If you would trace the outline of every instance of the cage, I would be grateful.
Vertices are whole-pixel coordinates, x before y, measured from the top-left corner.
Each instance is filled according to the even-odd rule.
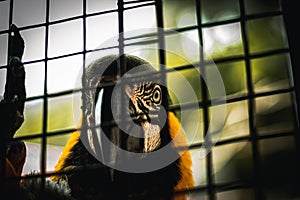
[[[24,123],[15,135],[13,141],[23,140],[27,148],[27,157],[22,174],[18,179],[29,179],[38,176],[43,182],[56,173],[54,167],[70,135],[78,129],[81,112],[81,97],[86,88],[81,83],[81,78],[86,72],[86,68],[94,59],[112,54],[131,54],[149,61],[158,71],[164,84],[169,90],[172,103],[166,107],[177,115],[185,132],[193,164],[194,187],[177,191],[176,195],[187,194],[187,199],[295,199],[299,198],[299,105],[299,85],[297,63],[296,28],[293,21],[296,17],[295,5],[291,2],[276,0],[230,0],[226,1],[208,0],[75,0],[7,0],[0,2],[1,21],[0,26],[0,94],[4,93],[5,80],[9,58],[8,53],[10,24],[16,24],[25,41],[25,50],[22,62],[26,71],[26,83],[27,97],[25,102]],[[119,65],[118,71],[121,78],[126,71]],[[8,180],[2,173],[1,184]],[[36,175],[26,176],[34,171]]]

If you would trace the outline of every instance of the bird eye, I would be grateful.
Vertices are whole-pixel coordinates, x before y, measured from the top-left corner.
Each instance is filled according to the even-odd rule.
[[[152,99],[154,103],[159,104],[157,103],[161,103],[161,90],[159,86],[156,86],[153,91]]]

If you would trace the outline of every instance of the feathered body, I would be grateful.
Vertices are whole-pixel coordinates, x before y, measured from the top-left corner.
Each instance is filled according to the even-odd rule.
[[[110,158],[114,158],[116,162],[131,162],[130,158],[119,155],[112,149],[108,149],[105,145],[101,148],[97,148],[102,141],[96,140],[97,131],[96,128],[84,128],[79,132],[74,132],[65,146],[56,166],[54,170],[58,171],[71,169],[75,170],[64,176],[53,176],[51,180],[58,181],[65,178],[69,183],[74,198],[79,199],[186,199],[186,195],[174,195],[174,191],[182,189],[193,188],[194,182],[191,168],[192,164],[190,151],[181,151],[176,147],[182,147],[187,146],[187,142],[179,121],[175,114],[169,111],[166,114],[167,119],[163,126],[159,128],[154,122],[159,120],[161,106],[166,105],[169,101],[166,88],[157,83],[148,81],[137,84],[133,84],[125,89],[129,99],[129,111],[132,121],[143,129],[140,134],[146,135],[142,138],[124,134],[118,129],[114,123],[104,126],[105,122],[110,122],[114,120],[112,108],[110,109],[111,101],[116,101],[113,99],[113,90],[115,85],[104,87],[105,83],[109,83],[115,81],[118,73],[117,68],[119,60],[117,56],[107,56],[92,63],[86,70],[86,77],[82,80],[88,88],[98,88],[94,90],[88,89],[82,96],[84,104],[83,109],[85,118],[83,118],[80,127],[95,127],[98,120],[103,130],[102,134],[109,138],[112,143],[124,150],[141,154],[140,160],[149,153],[160,149],[170,144],[173,150],[171,153],[178,156],[176,160],[170,164],[160,169],[143,173],[133,173],[111,168],[104,165],[97,159],[97,154],[101,153]],[[138,68],[138,72],[155,72],[154,68],[147,62],[135,56],[125,55],[123,60],[128,74],[130,70]],[[96,102],[98,101],[101,97],[101,115],[100,122],[95,113]],[[127,127],[127,131],[138,132],[133,125]],[[98,167],[78,171],[73,169],[79,169],[90,166],[98,166]],[[82,142],[86,137],[89,142],[88,146]],[[104,70],[103,68],[109,66]]]

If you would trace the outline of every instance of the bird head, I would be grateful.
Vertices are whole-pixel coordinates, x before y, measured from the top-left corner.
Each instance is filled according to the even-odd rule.
[[[82,96],[84,116],[83,124],[86,128],[82,135],[88,143],[88,150],[96,157],[101,156],[104,160],[108,160],[115,163],[118,156],[117,150],[118,148],[135,153],[140,153],[142,159],[149,152],[156,151],[171,141],[170,137],[166,132],[168,128],[166,107],[169,101],[166,88],[161,83],[160,73],[148,62],[138,57],[130,55],[124,55],[124,59],[121,65],[119,56],[111,55],[96,60],[88,66],[85,75],[82,80],[86,88]],[[121,79],[119,74],[120,64],[125,71]],[[102,141],[109,139],[111,146]]]

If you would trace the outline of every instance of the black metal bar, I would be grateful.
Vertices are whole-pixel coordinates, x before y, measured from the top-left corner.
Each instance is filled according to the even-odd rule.
[[[202,23],[201,8],[202,10],[201,4],[201,0],[196,0],[196,9],[197,25],[199,41],[200,46],[199,49],[199,55],[200,53],[199,60],[200,64],[199,66],[200,74],[200,78],[201,82],[200,83],[202,90],[201,89],[202,99],[203,104],[204,102],[203,111],[203,122],[204,126],[203,128],[204,134],[204,138],[205,142],[209,144],[211,143],[211,139],[209,136],[209,107],[208,109],[209,104],[207,87],[205,82],[206,72],[205,68],[206,66],[204,62],[203,38],[202,29],[203,28]],[[211,147],[208,148],[210,149],[204,149],[207,151],[206,162],[206,172],[208,192],[208,199],[211,200],[215,200],[216,198],[213,177],[213,165]]]
[[[202,24],[202,28],[207,28],[216,26],[220,25],[224,25],[233,23],[237,23],[241,21],[241,20],[240,16],[236,18],[226,20],[222,20],[215,22],[207,22]],[[260,18],[276,16],[282,15],[282,11],[276,11],[272,12],[262,13],[248,15],[243,19],[247,20],[258,19]],[[49,25],[52,25],[66,22],[79,19],[83,17],[82,15],[78,15],[78,16],[71,17],[57,20],[49,22]],[[112,9],[114,10],[108,10],[89,14],[85,14],[86,18],[87,18],[111,13],[119,11],[116,9]],[[21,31],[36,28],[38,28],[46,25],[46,23],[41,23],[37,24],[24,26],[19,28],[20,30]],[[177,32],[181,32],[186,29],[189,30],[198,28],[196,24],[195,26],[191,26],[176,28],[175,27],[173,31],[171,28],[170,34],[171,33],[175,31]],[[0,34],[5,34],[10,32],[7,30],[2,30],[1,32],[0,30]],[[134,6],[125,8],[124,9],[128,10],[137,8]],[[153,5],[152,3],[148,4],[143,6],[148,6]]]
[[[149,2],[151,3],[143,3],[138,5],[132,6],[124,7],[124,10],[130,10],[138,8],[143,7],[151,6],[155,4],[154,2]]]
[[[152,0],[133,0],[131,1],[126,1],[125,0],[124,5],[128,4],[132,4],[144,2],[155,2]]]
[[[156,0],[155,3],[156,15],[157,27],[157,31],[158,49],[159,66],[160,76],[160,80],[162,85],[166,85],[166,59],[165,44],[165,40],[163,14],[163,7],[162,0]],[[167,108],[168,110],[169,105],[164,105],[166,109]]]
[[[82,128],[78,129],[77,128],[74,128],[70,129],[63,129],[56,131],[51,131],[53,132],[49,131],[47,133],[47,137],[59,136],[68,134],[73,133],[73,132],[82,130]],[[28,135],[15,137],[13,140],[17,139],[20,140],[26,140],[42,138],[43,134],[44,133],[29,133]]]
[[[41,190],[45,190],[45,181],[46,175],[45,177],[46,172],[47,162],[47,139],[48,119],[48,96],[47,98],[48,88],[47,84],[48,80],[48,53],[49,33],[49,27],[50,5],[50,0],[46,0],[46,16],[45,37],[45,50],[44,54],[45,58],[45,69],[44,86],[43,107],[43,121],[42,128],[41,149],[40,165],[41,177],[41,184],[42,182]]]
[[[286,29],[288,37],[288,40],[291,58],[292,66],[293,78],[292,76],[295,85],[296,95],[296,102],[300,103],[300,79],[298,78],[300,74],[300,70],[298,66],[300,62],[300,59],[298,55],[299,50],[299,46],[297,44],[299,33],[299,29],[297,29],[295,25],[299,15],[299,12],[296,5],[295,6],[295,2],[289,1],[282,1],[283,11],[283,16]],[[299,128],[300,120],[300,105],[297,105],[297,116],[298,126]]]
[[[250,59],[255,58],[264,57],[270,55],[274,55],[280,53],[289,53],[289,48],[282,48],[278,49],[273,49],[263,52],[249,54]],[[214,59],[214,63],[219,63],[224,62],[242,60],[246,58],[242,55],[239,55],[235,56],[231,56],[218,58]],[[183,32],[193,30],[197,28],[197,26],[192,26],[190,27],[186,27],[177,29],[169,30],[165,30],[164,33],[165,36],[174,34],[178,32]],[[137,39],[144,39],[142,38],[148,39],[148,38],[157,36],[157,33],[150,33],[148,34],[141,35],[133,37],[125,38],[124,37],[124,41],[127,41]],[[71,54],[65,54],[53,57],[48,57],[48,60],[53,60],[61,58],[69,57],[82,54],[85,52],[81,51],[78,51],[80,52],[69,53]],[[157,43],[157,39],[153,39],[151,40],[142,42],[124,43],[124,47],[128,46]],[[111,47],[107,47],[96,49],[90,50],[86,50],[85,53],[90,53],[98,51],[107,50],[111,49],[118,48],[118,46],[109,46]],[[23,63],[24,65],[36,63],[45,61],[45,59],[39,59],[35,60],[27,61]],[[0,66],[0,70],[6,68],[6,66]]]
[[[244,51],[245,60],[246,74],[247,87],[249,95],[248,105],[249,127],[250,132],[252,149],[253,157],[253,176],[254,182],[255,198],[258,199],[263,199],[263,195],[261,185],[261,174],[259,157],[259,153],[257,141],[257,137],[255,121],[256,113],[255,108],[254,89],[252,83],[252,78],[250,58],[249,42],[248,37],[246,19],[244,0],[239,0],[240,11],[241,21],[241,34]]]
[[[225,103],[223,100],[219,101],[216,99],[211,99],[214,100],[214,106],[222,105],[231,103],[238,102],[251,99],[252,98],[264,97],[272,95],[288,93],[294,92],[294,88],[292,87],[293,88],[282,89],[264,92],[254,94],[254,96],[245,95],[245,96],[236,97],[232,98],[228,97]],[[169,109],[171,111],[176,111],[182,109],[182,110],[186,109],[190,109],[194,107],[197,103],[200,108],[204,108],[205,106],[209,107],[212,106],[211,102],[204,103],[204,102],[200,100],[201,101],[196,102],[186,103],[181,104],[180,106],[178,105],[171,105]]]
[[[153,44],[158,42],[158,40],[157,39],[153,39],[153,40],[142,41],[131,43],[126,44],[123,46],[129,46],[142,45]]]
[[[221,58],[217,58],[212,61],[213,60],[205,60],[204,63],[206,65],[223,63],[235,61],[241,61],[245,59],[246,58],[242,55],[239,55],[235,56],[230,56]],[[252,59],[255,58],[259,58],[284,53],[288,53],[290,52],[288,48],[280,48],[282,49],[269,50],[269,51],[254,53],[248,56]],[[79,55],[84,53],[82,50],[81,52],[77,52],[53,57],[49,57],[47,61],[56,59],[70,57],[75,55]],[[173,69],[179,71],[179,70],[183,70],[199,66],[201,64],[197,63],[192,64],[194,65],[186,65],[173,67]],[[114,48],[118,48],[118,46],[111,46],[113,47],[108,47],[97,49],[91,50],[87,50],[84,52],[89,53],[90,53],[99,51],[112,49]],[[152,40],[144,43],[142,42],[143,43],[138,42],[129,44],[124,44],[125,47],[128,46],[136,45],[141,44],[152,44],[157,43],[157,40]],[[39,60],[35,60],[23,62],[24,65],[32,64],[40,62],[45,62],[45,59],[37,59]],[[5,69],[7,68],[6,64],[5,66],[0,66],[0,69]]]
[[[83,133],[86,133],[87,129],[86,114],[85,112],[87,103],[86,101],[85,94],[87,91],[87,82],[88,80],[86,78],[86,45],[87,47],[86,39],[87,35],[86,31],[87,27],[86,19],[87,15],[87,4],[86,0],[84,0],[82,1],[83,11],[83,49],[82,72],[82,89],[81,94],[83,98],[81,98],[82,102],[81,108],[82,122],[81,121],[82,125],[81,128]],[[86,137],[88,136],[86,134],[82,134],[84,135],[81,135],[81,139],[86,140],[88,141]]]
[[[212,61],[213,60],[205,60],[205,65],[212,64],[224,63],[234,61],[240,61],[245,59],[246,58],[242,55],[239,55],[235,56],[230,56],[221,58],[217,58]],[[263,52],[255,53],[254,53],[248,56],[252,59],[255,58],[259,58],[278,54],[285,53],[289,53],[289,49],[287,48],[283,48],[279,49],[271,50]],[[82,54],[85,52],[81,51],[83,52],[77,52],[53,57],[49,57],[47,61],[56,59],[69,57]],[[157,43],[157,40],[150,40],[152,41],[129,43],[131,44],[124,44],[125,47],[130,46],[142,44],[153,44]],[[193,66],[199,66],[199,63],[194,63],[192,67],[192,65],[186,65],[173,67],[174,70],[180,70],[182,67],[182,70],[190,68],[193,68]],[[114,46],[110,47],[107,47],[98,49],[90,50],[86,50],[86,53],[90,53],[99,51],[112,49],[114,48],[118,48],[118,46]],[[45,62],[45,59],[37,59],[39,60],[34,60],[23,62],[24,65],[32,64],[40,62]],[[4,66],[0,66],[0,69],[6,69],[6,65]]]
[[[294,98],[295,112],[296,123],[297,125],[294,132],[294,135],[296,143],[296,147],[297,155],[300,155],[300,99],[300,70],[299,68],[300,58],[298,55],[300,51],[300,49],[297,41],[299,40],[299,36],[300,32],[296,25],[299,17],[299,11],[298,6],[297,6],[295,1],[286,1],[282,0],[281,3],[282,3],[283,15],[284,20],[288,38],[288,40],[290,51],[291,58],[293,79],[295,87],[295,94]],[[300,167],[300,159],[298,158],[296,162],[298,170]],[[298,181],[300,178],[300,173],[300,172],[296,173]]]
[[[31,29],[42,27],[48,25],[53,25],[67,22],[75,20],[82,19],[83,17],[83,15],[79,15],[77,16],[69,17],[53,21],[46,23],[41,23],[29,25],[24,26],[19,29],[21,31]],[[85,16],[86,18],[96,16],[112,13],[118,11],[115,9],[111,10],[109,10],[93,13],[89,14],[85,14]],[[2,30],[1,32],[0,30],[0,34],[4,34],[10,32],[7,30]]]
[[[118,0],[118,30],[119,36],[118,40],[119,47],[118,45],[119,51],[119,56],[118,75],[121,77],[125,72],[126,74],[126,69],[124,57],[124,4],[123,0]]]

